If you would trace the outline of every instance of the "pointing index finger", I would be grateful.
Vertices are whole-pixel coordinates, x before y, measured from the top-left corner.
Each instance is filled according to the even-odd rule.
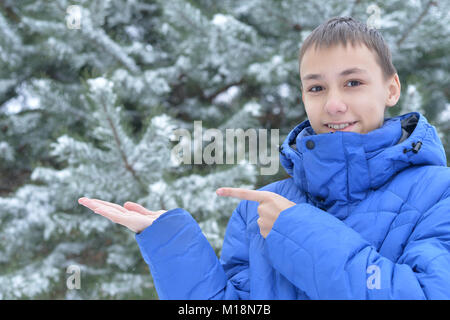
[[[233,188],[223,187],[225,188],[220,188],[216,190],[217,195],[221,196],[225,196],[237,198],[244,200],[256,201],[259,202],[263,201],[265,195],[263,191],[251,190],[239,188]]]

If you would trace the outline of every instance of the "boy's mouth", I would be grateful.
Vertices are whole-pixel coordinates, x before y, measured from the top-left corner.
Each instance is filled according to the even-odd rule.
[[[326,124],[324,125],[327,130],[330,130],[330,132],[341,131],[351,131],[354,127],[354,125],[359,121],[354,121],[354,122],[335,124]]]

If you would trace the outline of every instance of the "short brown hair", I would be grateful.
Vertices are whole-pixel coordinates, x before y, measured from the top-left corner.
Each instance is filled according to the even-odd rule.
[[[345,47],[349,40],[352,45],[364,43],[370,50],[375,51],[377,62],[380,66],[385,80],[389,79],[393,75],[397,72],[392,63],[391,53],[389,48],[382,36],[375,28],[369,28],[364,24],[350,17],[333,17],[317,27],[308,36],[302,44],[299,54],[299,71],[302,59],[307,49],[314,45],[315,49],[324,47],[328,48],[335,45],[341,44]]]

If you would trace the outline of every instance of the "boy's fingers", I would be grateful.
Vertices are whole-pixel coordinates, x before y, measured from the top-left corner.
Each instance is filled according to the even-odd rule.
[[[97,199],[91,199],[91,201],[97,202],[104,205],[113,207],[114,208],[120,211],[125,213],[127,210],[123,207],[117,204],[101,200]]]
[[[117,204],[97,199],[91,199],[83,197],[77,201],[81,204],[94,211],[102,206],[106,206],[115,209],[119,211],[123,214],[128,214],[137,215],[135,214],[152,215],[161,214],[161,211],[165,212],[167,210],[160,210],[155,212],[151,211],[136,203],[130,202],[126,202],[123,207]]]
[[[87,207],[92,210],[95,210],[100,205],[104,205],[109,206],[118,210],[121,212],[125,213],[127,210],[121,206],[120,205],[105,201],[97,199],[91,199],[84,197],[78,200],[79,203]]]
[[[238,198],[244,200],[249,200],[253,201],[262,202],[266,196],[265,192],[263,191],[250,190],[246,189],[238,188],[233,188],[223,187],[225,188],[220,188],[216,190],[217,195],[221,196],[225,196]]]
[[[140,205],[136,203],[127,201],[124,205],[124,208],[128,210],[131,210],[140,213],[144,215],[153,215],[159,213],[157,212],[151,211]]]
[[[79,199],[78,198],[78,203],[92,210],[94,210],[98,205],[90,200],[89,198],[84,197]]]
[[[100,205],[96,208],[95,208],[94,212],[99,214],[107,218],[116,223],[118,223],[123,224],[125,219],[126,220],[129,216],[130,215],[124,215],[123,212],[111,207],[103,205]]]

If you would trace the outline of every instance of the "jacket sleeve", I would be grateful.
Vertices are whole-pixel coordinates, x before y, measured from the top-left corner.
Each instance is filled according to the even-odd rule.
[[[313,299],[450,299],[450,225],[450,197],[445,197],[422,215],[401,255],[396,263],[378,253],[376,249],[357,232],[333,216],[309,204],[298,204],[281,212],[272,229],[266,238],[265,250],[274,267],[294,284]]]
[[[154,280],[154,284],[160,299],[196,299],[200,300],[213,299],[246,299],[249,295],[242,286],[246,283],[248,261],[245,253],[232,253],[231,247],[225,251],[225,256],[230,258],[222,266],[213,249],[202,232],[198,224],[186,210],[179,208],[165,212],[151,225],[135,236],[142,255],[149,268]],[[242,230],[241,219],[237,208],[231,217],[227,234],[229,239],[225,239],[225,243],[240,241],[244,234],[237,234]],[[238,245],[235,249],[241,249],[241,245]],[[231,278],[228,279],[226,269]]]

